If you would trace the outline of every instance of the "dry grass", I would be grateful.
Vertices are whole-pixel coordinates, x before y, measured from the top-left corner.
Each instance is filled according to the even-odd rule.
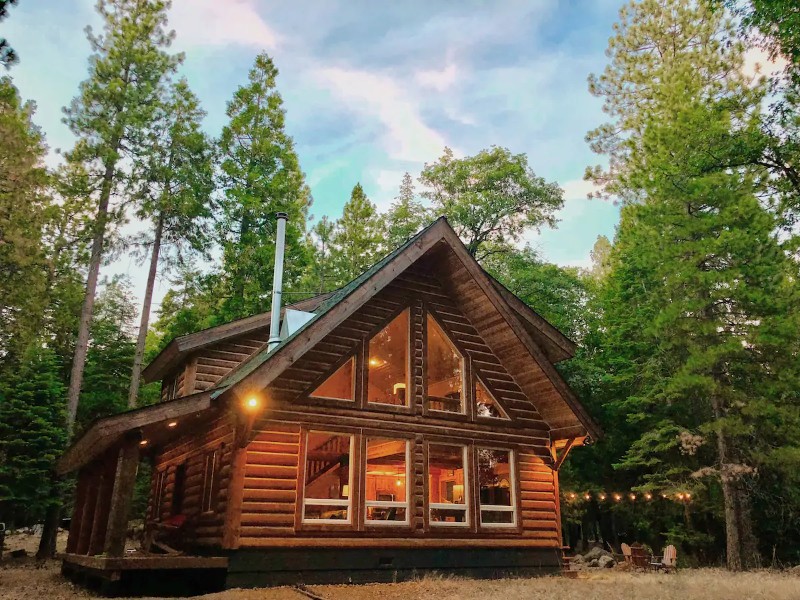
[[[720,570],[682,570],[672,575],[631,573],[608,570],[581,573],[579,580],[559,577],[481,581],[444,577],[426,577],[419,581],[409,583],[336,586],[315,586],[309,589],[326,600],[411,600],[424,599],[447,600],[669,600],[800,600],[800,576],[788,573],[762,572],[735,574]],[[93,600],[94,596],[61,578],[57,563],[51,562],[39,569],[32,560],[0,569],[0,597],[4,600],[65,600],[74,599]],[[290,588],[235,590],[203,596],[203,600],[308,600],[306,596]]]

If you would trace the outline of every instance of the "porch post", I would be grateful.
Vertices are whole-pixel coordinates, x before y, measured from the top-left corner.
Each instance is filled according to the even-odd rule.
[[[101,481],[101,476],[97,463],[84,467],[87,488],[81,508],[81,516],[79,520],[79,529],[76,536],[76,543],[74,551],[76,554],[85,555],[89,554],[89,549],[93,524],[93,516],[95,509],[97,497]]]
[[[78,472],[74,505],[66,549],[67,553],[73,553],[77,550],[84,515],[88,492],[90,475],[86,466]]]
[[[87,553],[89,555],[96,555],[103,552],[103,546],[106,534],[108,521],[108,508],[114,481],[115,455],[108,453],[103,459],[96,478],[97,484],[97,490],[94,504],[90,538]]]
[[[106,537],[104,550],[109,557],[119,557],[124,554],[127,529],[128,522],[139,461],[139,442],[138,437],[128,437],[120,450],[117,462]]]

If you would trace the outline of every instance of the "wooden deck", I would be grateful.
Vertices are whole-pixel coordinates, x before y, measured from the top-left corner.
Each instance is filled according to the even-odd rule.
[[[102,595],[118,595],[123,592],[135,595],[190,595],[223,590],[228,567],[228,558],[220,556],[186,556],[132,554],[121,557],[91,556],[72,554],[61,554],[62,573],[72,581],[98,591]]]
[[[66,563],[86,568],[103,571],[152,570],[197,569],[228,569],[228,557],[216,557],[157,555],[136,554],[118,558],[99,556],[91,556],[72,554],[64,554],[59,557]]]

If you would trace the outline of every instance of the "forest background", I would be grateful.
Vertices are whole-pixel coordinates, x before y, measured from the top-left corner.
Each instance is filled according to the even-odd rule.
[[[606,435],[572,454],[561,475],[566,541],[595,540],[677,544],[686,564],[725,564],[732,569],[800,562],[800,234],[800,13],[792,0],[639,0],[623,6],[609,40],[606,69],[589,77],[589,91],[602,101],[606,120],[585,136],[603,166],[588,165],[586,176],[597,202],[617,202],[622,211],[614,239],[597,237],[588,269],[548,264],[524,239],[528,230],[552,227],[565,198],[561,186],[538,175],[526,155],[497,144],[467,157],[446,148],[417,174],[406,173],[392,205],[381,213],[356,181],[340,217],[313,218],[312,198],[292,136],[287,134],[276,64],[265,52],[255,57],[248,79],[232,92],[223,129],[212,137],[202,127],[205,111],[179,69],[185,56],[172,50],[167,0],[101,0],[97,7],[104,27],[86,30],[92,51],[87,74],[63,116],[76,141],[54,168],[46,163],[46,132],[35,125],[35,99],[22,99],[14,84],[15,40],[0,40],[0,60],[10,71],[0,81],[0,518],[12,527],[43,521],[51,525],[70,504],[69,484],[51,474],[55,458],[93,419],[157,401],[158,384],[141,385],[141,367],[174,337],[270,309],[276,211],[288,212],[286,294],[289,302],[340,287],[439,215],[445,215],[480,264],[579,345],[578,355],[559,367]],[[104,265],[126,253],[138,257],[149,275],[140,307],[125,277],[101,278]],[[783,69],[754,76],[744,68],[747,52],[756,47]],[[157,311],[151,306],[157,277],[171,284]],[[0,0],[0,18],[14,18],[14,1]],[[135,217],[147,230],[130,236],[124,224]],[[52,550],[52,527],[45,527],[41,553]]]

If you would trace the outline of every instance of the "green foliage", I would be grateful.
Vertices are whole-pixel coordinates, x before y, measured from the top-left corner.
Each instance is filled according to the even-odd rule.
[[[285,114],[281,97],[276,88],[277,69],[269,56],[261,54],[256,59],[247,84],[238,88],[227,107],[228,124],[224,127],[219,142],[221,170],[220,184],[224,190],[218,223],[218,234],[221,241],[223,257],[218,296],[223,299],[217,317],[220,323],[270,310],[274,262],[276,221],[275,213],[281,211],[288,214],[284,284],[290,291],[296,284],[306,267],[308,259],[304,237],[307,212],[311,202],[310,191],[305,183],[291,137],[285,133]]]
[[[349,201],[344,205],[342,217],[337,221],[332,240],[333,245],[332,262],[336,279],[336,287],[343,285],[356,277],[377,261],[383,253],[383,220],[373,203],[369,200],[360,184],[356,184],[352,191]]]
[[[431,201],[434,211],[439,215],[446,215],[450,223],[464,242],[472,255],[480,259],[492,253],[508,249],[511,243],[519,240],[523,232],[529,228],[555,224],[555,212],[563,206],[563,191],[554,183],[548,183],[530,168],[525,154],[513,154],[507,149],[494,146],[473,156],[460,159],[454,157],[452,150],[446,148],[442,157],[436,163],[426,164],[420,176],[420,181],[427,189],[422,195]]]
[[[2,65],[8,69],[19,61],[18,55],[5,38],[0,38],[0,65]],[[0,0],[0,21],[1,21],[8,17],[8,10],[10,6],[17,4],[18,0]]]
[[[398,247],[427,225],[432,219],[432,215],[420,202],[415,199],[415,194],[413,180],[410,174],[406,172],[403,177],[398,195],[388,211],[386,218],[388,236],[386,242],[389,249]]]
[[[43,136],[32,122],[34,103],[22,101],[17,90],[8,77],[1,77],[0,83],[0,166],[0,279],[4,283],[0,287],[0,363],[23,351],[38,335],[42,313],[47,302],[46,257],[43,238],[50,215],[54,209],[46,192],[48,178],[43,163],[45,148]]]
[[[165,96],[156,111],[153,124],[146,133],[147,142],[142,153],[137,156],[132,184],[134,193],[139,200],[137,215],[140,219],[152,221],[154,230],[160,222],[162,233],[160,259],[169,268],[184,262],[184,254],[193,252],[207,254],[210,244],[211,196],[215,188],[213,173],[214,165],[211,142],[201,128],[201,123],[206,114],[185,80],[181,79],[166,90]]]
[[[92,335],[87,360],[75,431],[79,432],[97,418],[121,412],[127,408],[127,392],[134,351],[134,342],[133,333],[137,312],[129,282],[118,278],[105,283],[104,288],[98,297],[91,327]]]
[[[54,462],[63,450],[66,442],[65,417],[63,398],[65,390],[61,368],[54,353],[45,347],[32,345],[15,365],[5,365],[0,372],[0,522],[24,524],[42,518],[53,498],[50,474]]]

